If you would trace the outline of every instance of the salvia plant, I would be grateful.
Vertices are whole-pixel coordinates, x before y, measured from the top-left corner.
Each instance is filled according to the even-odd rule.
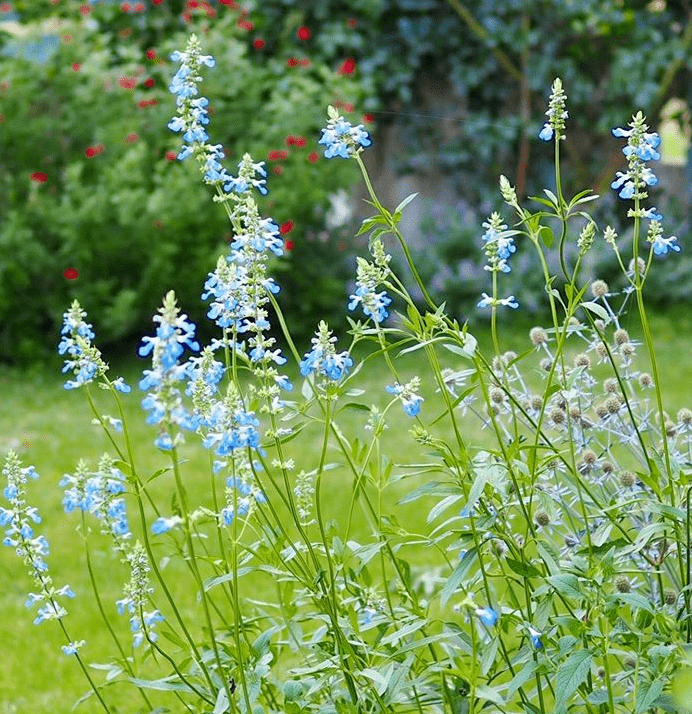
[[[554,147],[556,184],[527,209],[506,177],[499,178],[507,212],[489,216],[480,239],[487,259],[488,285],[478,304],[490,310],[492,345],[484,352],[470,333],[430,299],[397,225],[410,196],[391,213],[376,198],[360,155],[372,140],[362,126],[352,126],[331,106],[320,140],[326,156],[358,163],[375,210],[358,232],[369,233],[369,255],[359,258],[350,301],[350,343],[341,343],[321,321],[310,344],[299,350],[285,327],[269,262],[280,259],[283,244],[274,221],[261,217],[254,193],[267,194],[265,166],[244,155],[234,175],[223,166],[224,147],[209,142],[208,100],[199,94],[201,71],[215,64],[192,35],[171,85],[178,111],[168,126],[183,137],[179,160],[195,160],[232,226],[233,240],[202,288],[220,336],[204,347],[170,291],[138,353],[151,362],[138,385],[152,441],[166,463],[153,474],[141,471],[121,403],[133,393],[122,378],[111,379],[85,312],[76,300],[65,314],[59,353],[65,356],[66,388],[82,390],[113,447],[95,466],[82,461],[61,482],[65,512],[79,512],[90,549],[114,548],[122,564],[122,596],[106,600],[98,586],[97,559],[87,560],[94,597],[114,647],[103,682],[89,665],[89,639],[67,615],[73,590],[56,584],[27,486],[38,475],[11,451],[5,461],[4,540],[24,561],[35,583],[27,604],[37,608],[36,623],[53,619],[65,634],[64,650],[84,672],[101,709],[119,713],[118,687],[133,686],[141,697],[138,712],[242,713],[491,712],[543,714],[678,711],[687,704],[674,698],[675,673],[685,665],[692,636],[690,534],[692,410],[666,413],[643,294],[657,257],[681,250],[648,198],[659,139],[639,113],[612,134],[625,141],[626,169],[616,174],[611,186],[628,205],[634,239],[625,246],[612,228],[597,226],[586,208],[597,197],[586,191],[568,199],[561,189],[560,149],[568,130],[567,94],[555,79],[540,138]],[[513,296],[502,293],[502,279],[519,249],[538,252],[552,320],[530,330],[524,353],[502,351],[497,312],[521,309]],[[609,243],[622,270],[620,286],[580,282],[580,267],[595,241]],[[425,305],[420,308],[390,266],[389,240],[399,243]],[[358,389],[359,375],[380,359],[390,374],[375,395]],[[89,392],[95,383],[112,394],[117,416],[100,415]],[[409,420],[412,428],[395,436],[396,453],[385,455],[386,430],[397,418]],[[198,443],[206,453],[206,486],[187,457]],[[328,507],[324,495],[325,482],[338,483],[339,507]],[[622,326],[627,306],[638,316],[637,338]],[[416,352],[418,373],[411,376],[400,356]],[[411,505],[425,516],[410,527],[404,517]],[[282,330],[286,354],[274,337]]]

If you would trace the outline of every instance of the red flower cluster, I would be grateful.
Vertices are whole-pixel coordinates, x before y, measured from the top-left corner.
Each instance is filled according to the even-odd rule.
[[[123,12],[142,13],[144,12],[144,4],[141,2],[139,2],[132,4],[128,2],[123,2],[120,7]]]
[[[121,77],[118,79],[118,83],[121,88],[129,90],[134,88],[137,83],[136,77]]]
[[[305,138],[306,137],[289,135],[286,139],[286,144],[289,146],[296,146],[300,148],[305,147],[307,142]]]
[[[268,153],[268,160],[274,161],[279,160],[285,160],[288,156],[288,152],[284,150],[273,150]]]
[[[292,57],[290,57],[286,63],[288,67],[292,67],[301,66],[306,67],[311,65],[311,61],[307,58],[303,58],[299,59]]]
[[[138,103],[139,108],[142,109],[158,104],[158,99],[154,98],[153,98],[149,100],[140,100]]]
[[[47,179],[47,175],[43,172],[37,171],[32,173],[30,177],[32,182],[40,183],[44,183]]]
[[[86,158],[91,158],[103,152],[105,146],[101,143],[88,147],[85,151]]]
[[[344,75],[353,73],[356,67],[356,61],[352,58],[347,58],[337,70],[337,74]]]

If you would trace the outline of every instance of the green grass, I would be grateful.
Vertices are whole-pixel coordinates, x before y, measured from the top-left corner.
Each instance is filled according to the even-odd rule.
[[[30,502],[38,507],[44,521],[39,528],[52,545],[48,562],[57,585],[69,583],[79,596],[67,604],[70,614],[66,621],[73,638],[88,640],[83,652],[86,662],[107,662],[113,649],[89,593],[82,538],[77,531],[79,516],[63,514],[58,483],[64,473],[73,472],[78,459],[85,458],[92,466],[103,452],[113,450],[100,428],[90,425],[91,416],[83,393],[63,390],[58,363],[54,367],[28,372],[0,370],[0,456],[11,448],[17,450],[26,465],[34,464],[42,478],[30,485]],[[4,586],[0,594],[0,638],[3,661],[0,670],[0,714],[59,714],[70,711],[74,701],[88,689],[74,659],[61,654],[62,637],[55,623],[33,626],[33,612],[24,607],[26,593],[31,587],[30,578],[10,548],[0,549],[0,569]],[[672,416],[683,406],[692,406],[689,386],[692,382],[692,317],[681,311],[651,318],[657,341],[665,403]],[[137,383],[144,361],[112,365],[111,376],[122,374],[135,389],[124,401],[140,473],[147,474],[168,465],[168,456],[151,447],[156,431],[144,423]],[[341,467],[326,473],[323,492],[327,518],[336,520],[341,537],[366,538],[369,530],[362,516],[357,518],[350,534],[343,533],[345,511],[349,505],[351,478]],[[400,465],[422,458],[409,432],[413,422],[394,407],[383,440],[382,452],[393,456]],[[101,574],[105,605],[113,610],[113,622],[127,640],[127,621],[116,616],[114,604],[127,577],[125,569],[105,546],[94,555]],[[195,446],[195,435],[188,435],[188,445],[182,448],[184,477],[195,504],[210,502],[206,484],[207,454]],[[374,401],[385,404],[383,386],[393,380],[371,361],[359,376],[359,386],[367,392],[357,399],[369,406]],[[289,455],[300,465],[314,462],[322,438],[318,428],[310,428],[288,446]],[[427,503],[418,502],[396,509],[398,519],[410,532],[426,532]],[[345,433],[366,439],[366,412],[349,409],[339,417]],[[421,479],[401,479],[384,494],[388,509]],[[530,324],[508,333],[503,348],[524,351],[529,345],[526,334]],[[164,474],[153,487],[165,513],[173,487],[169,474]],[[419,364],[419,352],[396,361],[405,376],[427,373]],[[173,577],[182,606],[193,612],[193,593],[182,578]],[[141,701],[123,688],[118,711],[129,714],[137,713]],[[116,414],[109,394],[95,388],[93,394],[100,413]],[[426,416],[439,413],[439,401],[429,384],[424,389]],[[476,443],[484,437],[476,421],[464,424],[467,440]],[[270,583],[248,582],[252,596],[272,598],[272,592],[257,592]],[[487,328],[476,330],[485,353],[490,349]],[[101,711],[91,700],[78,709],[85,714]],[[427,554],[420,549],[410,560],[422,564]],[[448,366],[467,367],[451,354]],[[177,564],[170,564],[169,573],[176,575]],[[633,335],[638,331],[634,322],[630,327]]]

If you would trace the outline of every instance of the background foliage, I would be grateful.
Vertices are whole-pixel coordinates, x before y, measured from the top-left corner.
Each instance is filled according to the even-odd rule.
[[[190,317],[198,321],[205,308],[198,302],[202,284],[228,232],[223,212],[208,208],[206,190],[188,178],[192,167],[169,160],[179,139],[164,128],[174,106],[167,89],[170,51],[183,45],[189,32],[196,30],[219,65],[205,80],[206,92],[213,97],[213,137],[234,157],[248,151],[271,166],[270,195],[262,209],[287,228],[294,248],[279,277],[292,328],[307,335],[321,316],[337,324],[346,295],[344,280],[351,272],[349,228],[325,230],[330,194],[357,181],[349,163],[325,165],[316,143],[327,104],[337,102],[356,121],[375,118],[375,143],[395,121],[403,139],[395,162],[397,171],[423,171],[435,164],[454,182],[466,219],[454,214],[432,216],[426,228],[426,275],[456,314],[469,313],[480,276],[464,271],[465,260],[477,258],[481,222],[498,203],[497,176],[505,172],[525,195],[537,192],[552,168],[537,139],[550,83],[559,74],[567,89],[570,112],[566,190],[590,182],[602,194],[622,160],[609,128],[624,124],[633,110],[642,109],[655,127],[669,97],[685,97],[690,85],[692,27],[690,2],[487,0],[467,7],[458,0],[314,0],[211,1],[173,0],[116,3],[73,0],[20,0],[2,6],[34,29],[35,39],[53,37],[55,46],[42,63],[17,50],[15,41],[5,33],[1,73],[0,192],[9,199],[0,204],[0,251],[0,301],[0,360],[26,361],[52,349],[61,313],[74,296],[98,316],[98,335],[103,344],[135,339],[146,330],[152,308],[173,283]],[[690,260],[681,260],[676,289],[655,289],[656,295],[673,300],[690,299]],[[432,84],[451,99],[442,116],[432,114],[424,88]],[[519,279],[517,289],[527,307],[539,302],[538,287]],[[668,211],[666,230],[687,235],[686,216]],[[617,222],[623,210],[614,196],[601,218]],[[62,271],[71,265],[79,269],[80,279],[67,282]],[[45,184],[30,180],[35,171],[47,174]],[[305,145],[286,144],[289,137],[304,137]],[[596,266],[601,277],[608,278],[608,263]]]

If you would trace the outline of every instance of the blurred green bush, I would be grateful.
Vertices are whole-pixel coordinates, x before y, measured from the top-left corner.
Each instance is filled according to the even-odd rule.
[[[202,183],[195,163],[175,161],[181,138],[166,129],[176,105],[167,87],[176,68],[168,58],[174,49],[184,48],[190,31],[201,34],[205,51],[216,58],[216,67],[207,71],[202,91],[211,99],[210,139],[225,146],[230,172],[245,152],[267,163],[269,193],[261,208],[281,226],[290,249],[281,261],[283,305],[294,328],[306,335],[315,330],[314,315],[343,316],[348,269],[339,232],[323,232],[330,194],[358,179],[352,162],[325,162],[317,142],[330,102],[362,104],[364,89],[356,78],[320,61],[305,67],[288,62],[298,43],[293,34],[271,52],[253,47],[239,11],[220,7],[215,19],[196,11],[186,23],[171,11],[172,2],[143,14],[128,14],[115,4],[62,3],[50,12],[62,14],[57,47],[40,62],[19,53],[2,59],[0,157],[0,253],[0,361],[28,362],[55,351],[61,317],[74,297],[87,309],[101,345],[133,340],[151,331],[151,317],[165,292],[174,286],[184,310],[204,328],[205,305],[200,300],[204,281],[231,234],[225,211],[212,203],[210,189]],[[47,3],[25,3],[27,16],[37,21],[48,15]],[[52,27],[43,23],[23,38],[24,43],[45,34]],[[80,277],[68,281],[62,272],[76,267]]]
[[[357,181],[351,162],[325,162],[316,144],[327,104],[338,102],[354,122],[371,113],[380,129],[395,120],[404,138],[392,160],[400,173],[438,166],[453,184],[473,225],[457,230],[455,216],[433,216],[425,228],[429,243],[421,256],[438,296],[449,292],[458,313],[470,306],[472,279],[460,288],[461,264],[476,255],[483,219],[498,206],[497,177],[503,172],[528,196],[550,181],[550,158],[537,141],[551,81],[559,74],[568,93],[570,148],[564,180],[567,192],[591,185],[602,194],[623,159],[609,132],[641,108],[655,128],[668,98],[686,96],[692,83],[692,19],[687,2],[667,0],[542,0],[347,0],[147,0],[140,2],[13,0],[11,8],[35,36],[60,40],[42,64],[21,54],[10,36],[0,33],[3,50],[0,89],[0,360],[28,360],[53,348],[62,310],[76,296],[92,315],[101,344],[135,338],[149,329],[150,315],[166,290],[174,286],[190,316],[199,322],[205,311],[199,300],[200,290],[229,229],[222,211],[211,205],[207,189],[188,175],[195,168],[166,158],[179,142],[165,127],[175,107],[166,87],[174,68],[167,57],[195,30],[218,62],[203,84],[212,104],[211,139],[224,145],[233,163],[246,151],[269,163],[270,193],[262,210],[293,231],[284,235],[295,247],[286,260],[277,261],[284,305],[293,329],[307,336],[320,316],[339,326],[347,294],[352,231],[325,228],[330,194]],[[682,254],[675,295],[662,287],[660,296],[692,300],[692,262]],[[423,110],[431,84],[457,108],[451,116],[437,117]],[[689,226],[682,201],[676,224],[667,211],[665,229],[679,234],[684,248]],[[617,223],[622,212],[615,197],[607,199],[602,216]],[[72,265],[80,271],[79,280],[66,281],[61,272]],[[30,180],[35,171],[46,173],[45,184]],[[599,269],[607,280],[607,256]],[[286,141],[303,137],[306,145]]]

